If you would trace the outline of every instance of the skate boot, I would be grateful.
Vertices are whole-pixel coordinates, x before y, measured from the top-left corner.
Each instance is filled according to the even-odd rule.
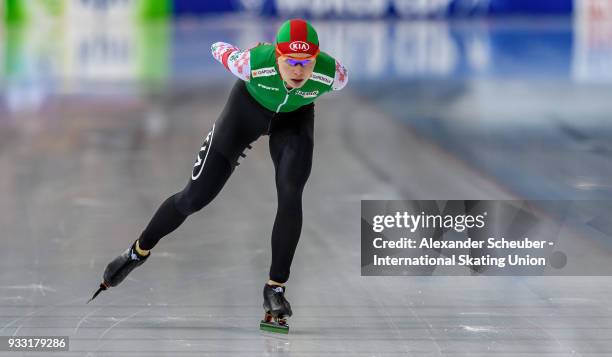
[[[284,286],[269,285],[265,284],[263,292],[264,301],[263,305],[265,312],[264,318],[260,323],[260,329],[265,331],[288,334],[289,326],[286,319],[292,315],[292,311],[289,302],[284,298],[285,288]]]
[[[92,301],[101,291],[106,290],[119,284],[124,280],[131,271],[145,262],[150,255],[142,256],[136,252],[135,246],[136,242],[134,242],[131,247],[126,250],[107,265],[103,277],[103,281],[100,285],[98,290],[94,294],[92,298],[88,302]]]

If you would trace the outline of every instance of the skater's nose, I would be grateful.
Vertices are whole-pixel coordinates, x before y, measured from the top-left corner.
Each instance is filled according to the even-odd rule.
[[[298,76],[302,76],[304,72],[304,69],[300,66],[295,66],[294,68],[293,66],[293,71],[294,75]]]

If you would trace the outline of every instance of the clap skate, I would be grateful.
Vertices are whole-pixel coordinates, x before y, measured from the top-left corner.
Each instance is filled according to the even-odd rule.
[[[289,331],[289,326],[286,319],[292,315],[291,308],[289,302],[284,298],[285,287],[266,284],[263,291],[264,301],[263,305],[265,312],[264,318],[260,323],[260,329],[264,331],[287,334]]]
[[[144,263],[150,255],[142,256],[138,254],[135,248],[136,241],[134,242],[131,247],[126,250],[107,265],[103,277],[103,281],[88,303],[97,297],[100,292],[115,286],[122,282],[132,270]]]

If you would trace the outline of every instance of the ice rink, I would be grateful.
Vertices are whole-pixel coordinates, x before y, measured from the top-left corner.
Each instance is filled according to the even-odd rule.
[[[70,336],[70,351],[52,354],[71,356],[535,356],[612,356],[612,280],[608,276],[540,277],[361,277],[360,264],[360,201],[368,199],[497,199],[600,200],[583,211],[573,230],[589,247],[595,261],[611,257],[612,141],[612,24],[582,27],[573,19],[402,22],[316,21],[323,49],[346,63],[350,78],[348,88],[320,99],[316,105],[314,166],[304,194],[304,226],[286,292],[294,312],[287,337],[258,331],[263,312],[261,292],[269,269],[271,229],[276,209],[274,174],[266,136],[257,141],[214,202],[190,218],[153,250],[152,257],[121,284],[86,304],[100,282],[106,264],[137,238],[161,202],[186,184],[202,140],[221,111],[234,79],[209,53],[210,43],[223,40],[244,47],[272,38],[279,21],[229,18],[203,21],[189,20],[151,27],[79,31],[54,27],[5,30],[4,80],[0,100],[0,336]],[[0,352],[1,356],[39,356],[38,352]]]

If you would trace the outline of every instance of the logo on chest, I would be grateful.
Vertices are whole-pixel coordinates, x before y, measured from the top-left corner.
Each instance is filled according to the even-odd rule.
[[[301,97],[308,98],[316,98],[319,93],[319,91],[317,90],[304,92],[304,91],[297,90],[293,93],[296,95],[303,96]]]
[[[273,76],[277,74],[276,69],[273,67],[267,67],[265,68],[261,68],[256,70],[252,70],[252,78],[263,77],[269,76]]]
[[[264,85],[260,83],[257,84],[257,85],[262,88],[267,90],[278,91],[279,91],[279,89],[275,87],[272,87]]]

